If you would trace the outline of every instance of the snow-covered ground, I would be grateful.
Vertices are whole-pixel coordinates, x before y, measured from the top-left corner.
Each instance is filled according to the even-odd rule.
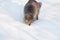
[[[23,20],[23,16],[24,12],[23,13],[24,6],[28,0],[0,0],[0,40],[60,40],[60,0],[37,0],[39,3],[39,1],[43,3],[42,6],[42,8],[41,8],[39,16],[39,20],[38,20],[31,24],[33,25],[30,26],[26,25]]]

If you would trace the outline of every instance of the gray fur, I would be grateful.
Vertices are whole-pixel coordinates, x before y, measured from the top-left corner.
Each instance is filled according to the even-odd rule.
[[[24,7],[24,19],[25,23],[29,24],[27,25],[31,25],[31,24],[34,20],[34,19],[38,20],[39,9],[41,8],[42,3],[40,2],[34,1],[36,0],[29,0],[27,4],[26,2],[26,5]]]

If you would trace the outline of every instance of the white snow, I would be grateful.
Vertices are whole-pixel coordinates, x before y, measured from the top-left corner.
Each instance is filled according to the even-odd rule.
[[[39,20],[38,20],[33,23],[31,24],[33,25],[29,26],[28,25],[24,23],[23,19],[24,15],[23,17],[24,11],[23,13],[24,7],[24,6],[28,0],[0,0],[0,40],[60,40],[60,0],[37,0],[39,2],[40,1],[44,4],[42,4],[42,8],[41,8],[39,16]]]

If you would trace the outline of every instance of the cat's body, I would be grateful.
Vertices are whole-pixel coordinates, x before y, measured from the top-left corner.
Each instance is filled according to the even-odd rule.
[[[29,0],[27,4],[25,5],[24,10],[24,18],[25,24],[26,22],[29,26],[33,21],[35,19],[39,20],[38,19],[39,10],[41,7],[42,3],[40,1],[40,3],[34,0]]]

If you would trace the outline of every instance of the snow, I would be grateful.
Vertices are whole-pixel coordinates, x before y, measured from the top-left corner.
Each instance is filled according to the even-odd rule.
[[[29,26],[26,24],[25,24],[23,20],[24,14],[23,9],[24,11],[24,6],[28,0],[0,0],[0,40],[60,40],[60,0],[37,0],[39,2],[40,1],[44,4],[42,4],[42,8],[41,8],[39,16],[39,20],[38,20],[31,24],[33,25]]]

